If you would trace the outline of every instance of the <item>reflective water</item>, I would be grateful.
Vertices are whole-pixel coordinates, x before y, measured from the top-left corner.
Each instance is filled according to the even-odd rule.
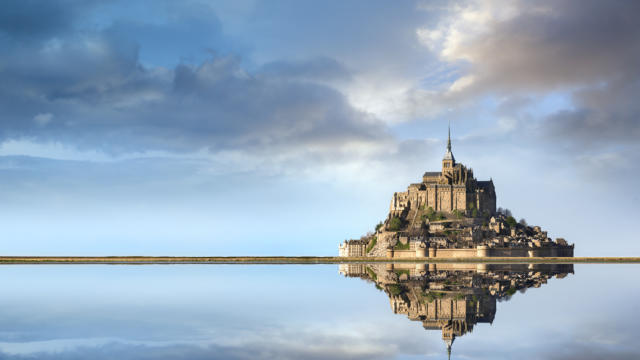
[[[439,265],[435,268],[398,264],[392,266],[376,264],[343,266],[332,265],[250,266],[228,265],[118,266],[0,266],[2,282],[0,297],[0,359],[446,359],[449,344],[453,359],[640,359],[640,342],[636,340],[640,315],[639,265],[575,265],[491,267]]]

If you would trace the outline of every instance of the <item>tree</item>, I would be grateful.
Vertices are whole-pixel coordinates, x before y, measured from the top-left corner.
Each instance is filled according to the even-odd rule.
[[[401,229],[402,225],[402,221],[399,217],[395,216],[390,220],[388,228],[391,231],[398,231]]]
[[[523,218],[522,217],[519,221],[520,224],[524,226],[527,226],[528,225],[525,219]]]
[[[515,228],[517,226],[517,222],[515,218],[511,216],[508,216],[506,219],[506,221],[507,225],[511,228]]]
[[[384,223],[380,222],[376,225],[375,230],[375,232],[378,232],[381,227],[384,225],[382,224]]]

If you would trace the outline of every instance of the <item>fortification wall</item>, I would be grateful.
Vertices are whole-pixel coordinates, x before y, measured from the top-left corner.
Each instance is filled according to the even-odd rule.
[[[573,257],[573,247],[568,246],[566,247],[532,248],[494,248],[480,247],[472,249],[435,249],[431,248],[426,251],[427,258],[431,257],[440,258],[461,258],[484,257]],[[423,258],[417,255],[416,250],[398,250],[388,251],[388,257],[401,259],[418,258]]]

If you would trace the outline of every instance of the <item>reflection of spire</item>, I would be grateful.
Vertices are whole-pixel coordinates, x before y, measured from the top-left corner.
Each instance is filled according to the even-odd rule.
[[[451,358],[451,350],[453,342],[455,338],[455,337],[450,338],[452,339],[445,340],[445,344],[447,345],[447,349],[448,359],[450,360]]]

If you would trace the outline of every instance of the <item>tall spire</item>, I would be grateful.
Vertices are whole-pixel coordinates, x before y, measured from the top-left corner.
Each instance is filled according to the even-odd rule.
[[[449,121],[448,132],[448,136],[447,151],[450,152],[451,152],[451,145],[450,128],[450,119]]]
[[[451,146],[450,126],[450,122],[449,120],[448,137],[447,146],[447,150],[443,159],[443,161],[451,161],[451,163],[448,163],[447,167],[453,167],[455,164],[455,159],[452,153]],[[443,166],[444,168],[444,163]]]

